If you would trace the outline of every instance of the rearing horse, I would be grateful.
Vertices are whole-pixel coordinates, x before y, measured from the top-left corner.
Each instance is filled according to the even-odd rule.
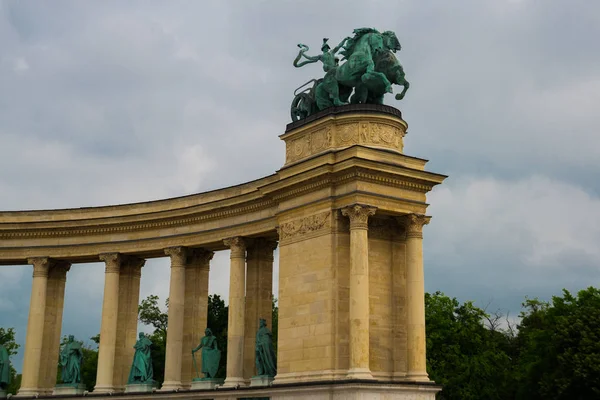
[[[364,103],[366,102],[370,92],[383,94],[392,91],[390,82],[384,73],[376,71],[375,61],[383,54],[389,51],[384,40],[383,35],[376,30],[371,28],[354,29],[355,36],[347,41],[343,51],[341,53],[347,61],[338,67],[336,73],[336,78],[339,83],[343,87],[355,88],[355,92],[351,99],[351,103]],[[350,92],[341,88],[340,95]]]

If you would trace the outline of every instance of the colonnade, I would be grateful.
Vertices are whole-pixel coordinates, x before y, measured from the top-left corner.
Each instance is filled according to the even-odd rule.
[[[254,374],[254,342],[259,318],[265,318],[271,326],[273,254],[278,242],[264,238],[231,237],[222,241],[230,250],[230,271],[227,368],[225,387],[245,386]],[[178,246],[164,249],[164,254],[171,259],[169,294],[168,327],[164,382],[160,391],[170,391],[190,388],[194,372],[190,350],[198,344],[207,325],[208,289],[210,263],[214,253],[207,249]],[[97,255],[105,264],[105,277],[96,386],[94,393],[116,393],[124,391],[136,343],[140,279],[145,259],[116,252]],[[27,260],[33,267],[33,280],[20,395],[51,394],[55,384],[60,341],[66,277],[71,265],[68,261],[40,257]],[[369,367],[369,328],[370,322],[369,295],[369,217],[376,213],[377,207],[356,204],[341,209],[341,215],[349,218],[350,242],[349,273],[349,363],[346,379],[374,379]],[[425,357],[425,326],[422,227],[430,221],[428,216],[409,214],[397,218],[405,229],[406,267],[406,333],[407,337],[406,380],[428,381]]]
[[[234,237],[223,241],[231,250],[227,372],[226,386],[246,385],[254,371],[254,353],[243,349],[252,349],[259,317],[271,322],[273,254],[278,242],[261,238]],[[209,269],[214,252],[203,248],[171,247],[163,250],[171,260],[167,338],[164,382],[160,390],[169,391],[189,388],[195,375],[190,352],[199,342],[207,325]],[[105,265],[105,277],[96,384],[94,393],[116,393],[124,391],[134,353],[133,347],[136,342],[141,271],[146,260],[138,257],[116,253],[108,253],[97,256]],[[27,260],[33,267],[33,279],[21,385],[17,396],[50,395],[55,387],[60,341],[66,277],[71,265],[68,261],[40,257]]]

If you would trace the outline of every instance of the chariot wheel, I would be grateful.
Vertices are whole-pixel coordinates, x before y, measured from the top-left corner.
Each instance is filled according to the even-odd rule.
[[[291,106],[291,118],[293,122],[299,121],[300,119],[304,119],[310,115],[310,111],[312,107],[313,100],[307,92],[303,92],[296,95],[293,100]]]

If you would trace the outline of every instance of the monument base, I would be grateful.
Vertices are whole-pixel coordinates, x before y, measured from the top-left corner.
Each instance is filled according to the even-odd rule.
[[[210,398],[216,400],[227,400],[249,398],[255,399],[266,398],[273,400],[366,400],[435,400],[435,396],[442,388],[433,382],[423,382],[419,383],[409,382],[346,381],[338,381],[316,382],[312,381],[299,384],[275,384],[271,386],[263,386],[232,388],[228,388],[221,386],[216,389],[188,391],[179,391],[176,396],[177,400],[195,400],[199,398]],[[138,392],[134,400],[168,400],[175,398],[173,393],[149,392]],[[110,395],[93,396],[95,400],[105,399],[109,400],[115,397]],[[66,399],[72,399],[74,396],[54,396],[53,400]],[[148,385],[151,391],[153,385]]]
[[[54,389],[52,393],[53,396],[70,395],[83,395],[87,387],[83,384],[57,384]]]
[[[220,386],[224,383],[224,379],[212,378],[193,378],[191,386],[191,390],[215,390],[219,386]]]
[[[261,375],[259,376],[255,376],[251,378],[251,380],[250,387],[254,387],[269,386],[271,385],[274,379],[275,378],[265,375]]]
[[[0,399],[6,398],[7,396],[7,392],[5,390],[1,389],[0,390]]]
[[[155,382],[149,382],[147,383],[141,383],[127,384],[125,387],[125,393],[152,393],[154,389],[158,388],[157,387],[157,383]]]

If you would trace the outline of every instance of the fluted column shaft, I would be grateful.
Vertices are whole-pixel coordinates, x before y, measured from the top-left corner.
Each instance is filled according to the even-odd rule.
[[[96,384],[94,390],[97,393],[110,393],[114,392],[114,384],[113,380],[114,374],[115,351],[116,347],[119,294],[119,285],[120,271],[122,256],[117,253],[99,255],[100,259],[105,261],[105,280],[103,300],[102,315]]]
[[[245,309],[245,266],[246,244],[243,238],[239,237],[224,240],[225,245],[231,248],[230,263],[230,280],[229,303],[227,350],[227,376],[224,385],[228,387],[235,386],[245,386],[243,375],[244,339]]]
[[[46,257],[41,258],[34,258],[27,261],[33,265],[33,278],[27,331],[21,385],[18,394],[23,396],[32,395],[39,393],[40,375],[40,367],[42,359],[42,349],[44,333],[45,312],[46,306],[48,276],[50,265],[50,260]]]
[[[115,354],[113,372],[113,385],[115,392],[120,392],[124,391],[130,371],[131,365],[135,350],[133,347],[137,340],[137,330],[141,269],[145,263],[144,259],[139,258],[132,256],[123,256],[119,273],[119,296],[118,305],[117,328],[115,347]]]
[[[407,284],[407,378],[416,381],[429,381],[426,366],[426,343],[425,320],[424,279],[422,241],[423,237],[422,230],[423,226],[429,223],[430,218],[422,215],[411,214],[400,218],[406,227],[406,260]]]
[[[167,391],[181,388],[183,327],[184,323],[185,288],[186,276],[186,268],[188,253],[188,249],[183,247],[174,247],[165,249],[165,253],[171,257],[171,268],[169,298],[168,323],[168,332],[166,346],[165,371],[165,379],[161,390]]]
[[[185,296],[184,315],[181,378],[182,387],[186,389],[191,387],[192,379],[196,377],[196,373],[191,355],[191,349],[196,347],[204,335],[204,332],[207,327],[208,307],[208,286],[209,282],[210,260],[213,258],[214,252],[204,249],[194,249],[192,257],[188,257],[188,264],[186,265],[185,286]],[[200,351],[195,355],[198,366],[202,364],[202,356]]]
[[[267,326],[272,330],[272,300],[273,266],[274,258],[273,253],[277,246],[277,242],[263,238],[257,238],[249,247],[247,253],[246,280],[245,320],[244,358],[243,375],[245,380],[249,381],[251,377],[256,374],[255,351],[256,334],[259,328],[259,318],[267,320]]]
[[[368,217],[375,214],[376,208],[359,205],[352,205],[341,210],[342,214],[350,218],[350,247],[349,320],[350,324],[349,335],[349,345],[350,359],[348,375],[348,379],[373,379],[369,365],[369,287],[368,232]]]
[[[40,375],[41,387],[43,394],[51,395],[56,384],[57,371],[58,367],[58,358],[60,349],[61,333],[64,305],[64,298],[67,272],[70,270],[71,263],[60,261],[54,261],[49,270],[47,289],[47,294],[42,359]]]

